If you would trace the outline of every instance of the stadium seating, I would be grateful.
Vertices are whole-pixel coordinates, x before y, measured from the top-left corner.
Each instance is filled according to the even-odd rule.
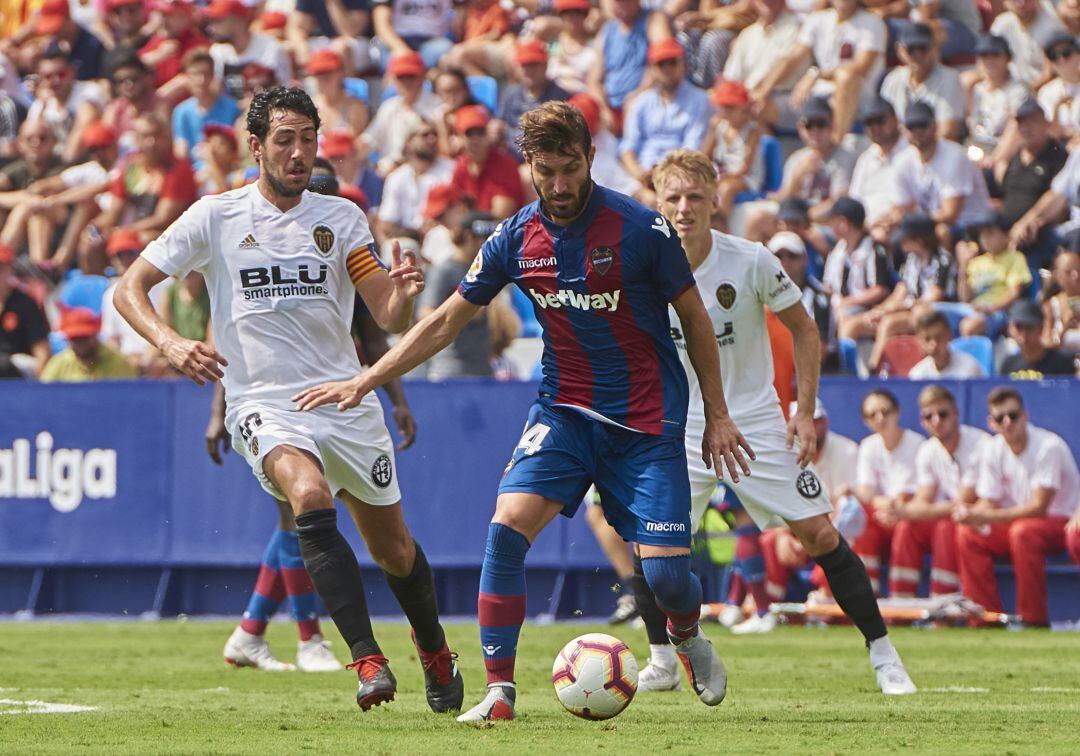
[[[366,79],[350,77],[344,80],[344,88],[348,94],[366,104],[370,104],[370,86]]]
[[[467,83],[471,96],[478,102],[483,105],[492,113],[496,113],[498,109],[499,90],[497,81],[494,77],[483,75],[473,75],[467,77]]]
[[[886,343],[883,350],[882,365],[882,376],[903,378],[907,376],[911,369],[916,364],[925,356],[920,343],[917,337],[908,335],[891,337]]]
[[[987,336],[970,336],[954,339],[951,343],[951,349],[968,354],[976,358],[984,368],[987,376],[994,376],[993,343]]]
[[[855,340],[848,338],[838,338],[838,349],[841,367],[845,373],[852,375],[858,375],[858,346]]]

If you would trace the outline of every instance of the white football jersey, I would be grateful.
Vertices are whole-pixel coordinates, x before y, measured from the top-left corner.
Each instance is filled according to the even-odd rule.
[[[903,494],[912,494],[917,490],[916,477],[916,458],[924,437],[910,429],[903,429],[900,444],[891,451],[887,450],[881,435],[873,434],[863,439],[859,445],[856,475],[856,486],[869,486],[873,491],[873,495],[882,495],[895,498]]]
[[[713,230],[712,247],[708,256],[694,272],[696,283],[709,315],[719,347],[723,388],[730,413],[736,424],[749,426],[761,420],[783,419],[778,397],[773,386],[773,364],[763,305],[777,312],[799,303],[801,295],[799,288],[784,272],[777,258],[765,246]],[[688,435],[701,436],[704,430],[704,408],[700,386],[686,350],[685,335],[673,307],[669,309],[673,339],[678,349],[689,383]]]
[[[917,484],[919,488],[931,485],[936,486],[935,502],[955,500],[961,487],[975,487],[978,478],[979,460],[984,446],[991,438],[990,434],[980,429],[965,425],[959,425],[959,442],[955,453],[950,454],[938,438],[930,438],[922,442],[916,456],[916,472]]]
[[[239,189],[201,198],[142,252],[142,256],[165,274],[181,278],[194,269],[204,274],[209,295],[216,348],[228,361],[223,382],[229,404],[258,400],[292,408],[291,396],[303,388],[356,375],[361,368],[350,333],[356,283],[382,267],[372,252],[373,239],[363,212],[349,200],[304,191],[299,205],[284,213],[263,196],[254,183]]]
[[[1053,489],[1055,493],[1048,508],[1047,516],[1070,517],[1076,512],[1080,495],[1080,471],[1069,447],[1061,437],[1054,433],[1028,423],[1028,444],[1019,455],[1015,454],[999,434],[987,443],[980,467],[976,491],[979,498],[997,501],[1003,509],[1029,504],[1035,488]]]

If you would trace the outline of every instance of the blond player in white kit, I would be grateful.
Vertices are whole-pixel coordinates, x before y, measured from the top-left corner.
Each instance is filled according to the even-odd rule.
[[[880,688],[886,694],[915,693],[915,688],[888,636],[864,567],[831,523],[832,505],[810,464],[816,445],[813,411],[818,386],[820,337],[801,303],[799,288],[786,276],[778,260],[763,246],[711,230],[710,222],[717,207],[716,172],[710,159],[701,152],[682,149],[670,153],[652,170],[660,208],[678,232],[713,325],[720,350],[724,388],[732,415],[757,452],[749,477],[728,482],[760,528],[785,522],[825,573],[836,600],[865,637]],[[786,426],[773,385],[773,366],[763,310],[767,304],[793,335],[800,410]],[[691,378],[686,444],[692,494],[692,524],[696,527],[702,517],[717,479],[700,461],[704,422],[700,392]],[[654,659],[641,675],[646,679],[670,674],[660,649],[651,647]],[[655,604],[643,581],[635,581],[638,603],[647,624]],[[673,339],[682,348],[680,323],[672,314]]]
[[[297,412],[291,396],[314,384],[353,376],[362,370],[350,334],[355,294],[359,293],[379,326],[399,333],[410,323],[414,297],[423,289],[423,276],[408,253],[403,259],[395,243],[393,266],[388,272],[375,255],[366,217],[351,201],[306,191],[317,150],[319,114],[303,89],[275,87],[256,94],[248,112],[249,147],[261,170],[257,184],[200,199],[143,252],[121,281],[114,300],[120,313],[180,371],[200,384],[223,378],[227,405],[226,424],[235,445],[267,492],[289,502],[294,512],[303,560],[317,591],[350,648],[359,679],[357,703],[364,710],[394,698],[397,683],[373,635],[357,559],[336,525],[335,496],[344,502],[413,628],[413,637],[424,669],[429,706],[437,712],[460,708],[464,687],[440,625],[431,568],[404,523],[394,465],[394,451],[378,400],[372,394],[347,413],[328,406],[313,412]],[[153,310],[146,292],[169,275],[182,278],[195,269],[204,275],[210,297],[214,346],[180,337]]]

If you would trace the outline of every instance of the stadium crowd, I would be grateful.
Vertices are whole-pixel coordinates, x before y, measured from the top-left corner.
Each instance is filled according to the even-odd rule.
[[[699,0],[428,0],[213,0],[207,4],[171,0],[2,0],[0,21],[0,374],[56,380],[166,375],[169,367],[116,314],[111,295],[115,276],[197,198],[254,181],[244,120],[247,101],[262,87],[296,83],[310,91],[322,115],[320,153],[337,189],[368,212],[377,241],[397,240],[420,255],[433,284],[420,309],[432,307],[451,290],[493,224],[536,196],[514,145],[519,115],[544,100],[567,100],[585,113],[597,148],[592,173],[598,182],[655,205],[650,169],[671,149],[688,146],[711,155],[722,177],[715,226],[768,245],[804,292],[804,303],[820,327],[824,370],[925,378],[1004,374],[1019,378],[1075,374],[1080,341],[1080,149],[1080,10],[1076,0],[864,0]],[[531,378],[538,327],[525,295],[508,292],[428,374]],[[204,336],[209,315],[205,285],[196,275],[160,286],[154,300],[184,335]]]

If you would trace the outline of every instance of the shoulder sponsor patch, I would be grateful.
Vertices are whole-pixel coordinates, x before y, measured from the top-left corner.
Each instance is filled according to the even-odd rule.
[[[483,268],[483,253],[481,249],[477,253],[465,276],[465,281],[468,283],[475,283]]]

